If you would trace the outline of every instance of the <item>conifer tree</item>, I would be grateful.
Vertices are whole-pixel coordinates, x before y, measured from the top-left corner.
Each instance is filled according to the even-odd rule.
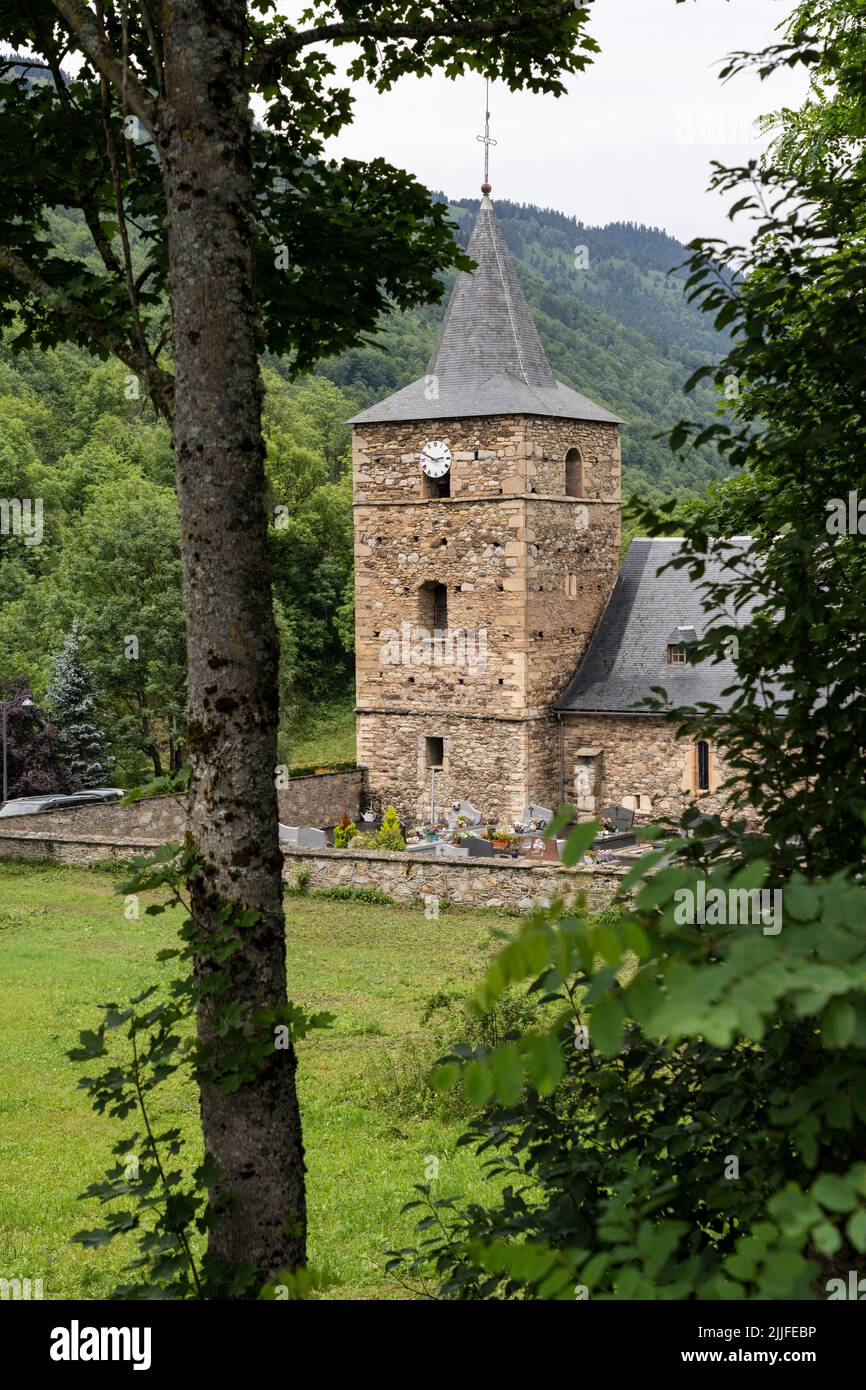
[[[99,721],[99,694],[95,689],[92,675],[82,657],[82,639],[75,619],[61,650],[53,659],[53,674],[47,694],[47,701],[59,732],[58,751],[71,791],[104,785],[110,773],[113,761],[108,751],[106,735]]]

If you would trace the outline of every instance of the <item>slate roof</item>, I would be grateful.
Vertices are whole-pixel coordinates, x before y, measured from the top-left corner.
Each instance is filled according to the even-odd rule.
[[[693,583],[685,569],[657,571],[675,556],[682,544],[682,539],[635,539],[631,544],[610,599],[582,663],[558,706],[558,710],[576,712],[641,712],[634,707],[657,686],[665,687],[671,705],[693,705],[699,701],[711,701],[724,708],[730,704],[730,697],[721,698],[721,692],[737,680],[732,662],[668,665],[667,646],[674,628],[693,628],[701,638],[708,624],[702,605],[702,583],[723,578],[726,567],[721,558],[708,558],[703,580]],[[749,543],[748,538],[737,537],[733,540],[744,549]],[[749,620],[745,609],[739,615],[740,623]],[[727,556],[729,564],[739,551]]]
[[[484,196],[467,250],[477,267],[472,275],[461,271],[455,283],[436,346],[428,364],[427,375],[352,418],[352,424],[386,421],[441,419],[481,415],[530,414],[615,423],[622,423],[616,416],[555,379],[489,198]]]

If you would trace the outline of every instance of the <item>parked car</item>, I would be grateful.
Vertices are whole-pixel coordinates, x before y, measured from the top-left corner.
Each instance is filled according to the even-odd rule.
[[[34,814],[92,803],[100,803],[116,801],[122,798],[124,794],[123,789],[113,788],[96,788],[83,790],[72,794],[50,794],[18,798],[8,801],[0,807],[0,817],[8,817]]]

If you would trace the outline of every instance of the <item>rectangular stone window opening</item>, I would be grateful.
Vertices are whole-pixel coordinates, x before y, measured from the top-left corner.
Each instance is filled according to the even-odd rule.
[[[439,479],[433,479],[422,473],[421,477],[422,487],[422,498],[428,499],[447,498],[451,496],[451,476],[450,471]]]
[[[425,740],[425,768],[441,770],[444,765],[444,738],[427,736]]]
[[[601,790],[601,770],[602,748],[586,746],[576,750],[574,768],[574,796],[578,811],[593,814],[598,808]]]
[[[428,582],[420,586],[418,593],[418,624],[432,634],[436,631],[445,632],[448,628],[448,593],[446,584],[434,582]]]

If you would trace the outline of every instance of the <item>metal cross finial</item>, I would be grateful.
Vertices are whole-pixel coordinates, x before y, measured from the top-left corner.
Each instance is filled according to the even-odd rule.
[[[476,137],[478,142],[485,144],[484,169],[484,182],[482,186],[482,192],[486,195],[490,193],[491,187],[489,180],[489,147],[498,143],[495,139],[491,138],[489,132],[490,115],[489,106],[489,79],[486,83],[486,105],[485,120],[485,133]]]

